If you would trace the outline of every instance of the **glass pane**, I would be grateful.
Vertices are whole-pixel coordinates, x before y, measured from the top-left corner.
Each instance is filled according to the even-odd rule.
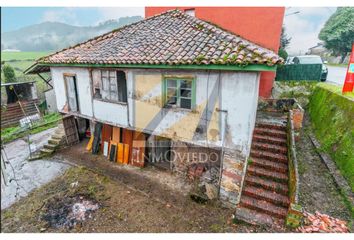
[[[181,98],[180,101],[181,106],[180,107],[182,108],[191,109],[191,99],[187,99]]]
[[[110,83],[111,83],[110,86],[110,91],[117,92],[117,81],[113,80],[111,80]]]
[[[112,91],[111,93],[110,91],[110,100],[113,101],[117,102],[118,100],[118,96],[117,92]]]
[[[102,78],[103,77],[108,77],[108,71],[101,71]]]
[[[177,103],[177,97],[171,97],[167,99],[167,104],[170,105],[176,105]]]
[[[102,78],[102,87],[104,91],[107,91],[109,88],[109,82],[107,78],[103,77]]]
[[[167,87],[177,87],[177,81],[175,80],[167,80]]]
[[[191,89],[192,87],[192,81],[190,80],[181,80],[181,88],[186,88]]]
[[[109,71],[109,75],[111,79],[112,77],[115,78],[116,76],[116,72],[114,71]]]
[[[180,92],[181,97],[184,97],[191,98],[191,90],[189,90],[181,89]]]
[[[177,96],[177,92],[176,89],[170,88],[168,88],[167,91],[167,97],[176,96]]]

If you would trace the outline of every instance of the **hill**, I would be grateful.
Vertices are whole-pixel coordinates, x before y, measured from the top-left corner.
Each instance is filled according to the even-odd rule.
[[[15,31],[7,32],[1,34],[1,49],[17,49],[21,51],[33,52],[34,51],[46,52],[59,50],[107,32],[125,25],[133,23],[143,19],[141,16],[133,16],[129,17],[123,17],[116,20],[109,20],[94,26],[75,26],[58,22],[45,22],[25,27]]]

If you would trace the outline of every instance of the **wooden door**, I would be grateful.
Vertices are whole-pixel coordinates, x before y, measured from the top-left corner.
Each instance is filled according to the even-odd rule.
[[[66,137],[67,141],[68,146],[79,143],[79,137],[77,128],[74,116],[65,116],[67,117],[63,117],[63,124]]]

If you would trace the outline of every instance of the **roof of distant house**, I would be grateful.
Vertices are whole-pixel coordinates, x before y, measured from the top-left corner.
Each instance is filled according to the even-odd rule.
[[[28,81],[26,82],[15,82],[5,83],[1,83],[1,87],[9,86],[18,85],[28,84],[32,84],[37,81]]]
[[[47,56],[38,59],[36,63],[38,70],[40,66],[59,64],[72,64],[117,65],[121,64],[128,65],[166,65],[170,66],[177,65],[227,65],[242,66],[255,64],[260,65],[272,66],[283,63],[284,60],[272,51],[253,43],[210,23],[203,21],[178,10],[172,10],[123,27]],[[34,72],[35,65],[32,69],[28,69],[27,73]]]

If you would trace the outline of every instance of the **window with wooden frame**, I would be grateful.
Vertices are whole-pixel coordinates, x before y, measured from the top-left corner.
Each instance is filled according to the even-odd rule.
[[[187,109],[193,109],[195,106],[195,79],[191,78],[164,78],[163,89],[164,107],[180,108]]]
[[[127,101],[127,89],[125,72],[123,71],[105,70],[101,70],[101,82],[100,87],[101,87],[99,95],[95,95],[95,98],[100,98],[100,99],[112,102],[122,102],[126,103]]]

